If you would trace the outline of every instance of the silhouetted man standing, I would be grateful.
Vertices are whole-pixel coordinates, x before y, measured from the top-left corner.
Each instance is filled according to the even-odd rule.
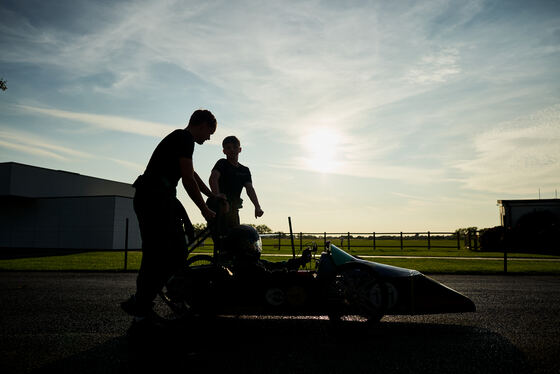
[[[216,130],[217,122],[213,114],[207,110],[197,110],[192,115],[186,128],[173,131],[162,140],[154,151],[143,175],[139,176],[133,185],[136,189],[134,200],[134,209],[138,218],[142,241],[142,260],[137,279],[137,292],[121,305],[124,310],[135,317],[134,323],[153,320],[154,313],[152,309],[154,298],[172,274],[180,270],[185,260],[186,236],[191,240],[193,235],[192,225],[182,205],[176,196],[176,188],[180,179],[189,196],[207,220],[215,218],[215,212],[208,208],[201,194],[202,193],[210,197],[215,196],[194,171],[192,159],[195,142],[202,145]]]

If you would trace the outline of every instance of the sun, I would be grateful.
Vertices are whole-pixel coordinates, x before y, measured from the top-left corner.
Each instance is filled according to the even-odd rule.
[[[304,149],[304,160],[306,168],[323,173],[331,172],[335,170],[338,163],[338,149],[340,142],[340,135],[334,130],[327,128],[316,128],[307,133],[302,139],[302,145]]]

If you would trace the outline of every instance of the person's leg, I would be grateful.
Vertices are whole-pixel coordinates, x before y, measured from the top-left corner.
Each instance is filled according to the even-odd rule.
[[[237,209],[230,209],[226,216],[226,226],[230,229],[236,227],[240,225],[239,210]]]
[[[138,217],[142,239],[142,248],[143,254],[140,268],[137,279],[137,291],[135,297],[138,315],[150,314],[154,299],[167,280],[181,263],[180,259],[183,253],[177,249],[185,250],[186,244],[181,222],[176,215],[172,199],[144,200],[135,201],[135,208]]]
[[[208,223],[210,228],[215,250],[214,249],[215,254],[219,254],[222,250],[223,242],[227,236],[229,232],[228,219],[228,213],[224,212],[227,210],[227,202],[220,199],[213,198],[209,198],[207,201],[208,207],[217,213],[216,217],[213,221]]]

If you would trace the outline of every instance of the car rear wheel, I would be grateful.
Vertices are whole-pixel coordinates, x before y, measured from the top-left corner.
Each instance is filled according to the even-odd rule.
[[[214,257],[207,255],[195,255],[188,258],[185,264],[185,270],[181,273],[171,277],[158,294],[154,303],[154,310],[158,316],[167,321],[178,321],[193,315],[191,295],[185,291],[195,287],[190,276],[190,269],[210,268],[214,266]]]

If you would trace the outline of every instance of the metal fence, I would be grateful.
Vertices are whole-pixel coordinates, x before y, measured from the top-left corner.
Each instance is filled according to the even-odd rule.
[[[406,248],[416,249],[423,248],[428,250],[437,249],[453,249],[457,250],[466,249],[479,250],[479,231],[473,230],[465,233],[457,232],[387,232],[353,233],[349,232],[341,233],[329,233],[325,232],[319,233],[294,233],[294,246],[299,246],[300,250],[310,241],[325,245],[330,242],[350,251],[357,249],[369,248],[373,251],[383,248],[396,248],[403,250]],[[278,232],[263,235],[263,248],[275,248],[279,250],[283,247],[292,247],[289,234]]]

